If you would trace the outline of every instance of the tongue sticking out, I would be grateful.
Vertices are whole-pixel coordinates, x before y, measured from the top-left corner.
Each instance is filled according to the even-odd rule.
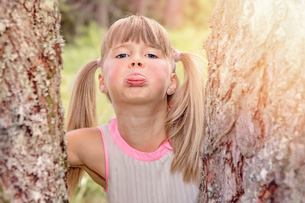
[[[125,81],[126,83],[132,87],[140,87],[146,84],[147,82],[146,78],[144,76],[140,75],[131,75],[127,77]]]

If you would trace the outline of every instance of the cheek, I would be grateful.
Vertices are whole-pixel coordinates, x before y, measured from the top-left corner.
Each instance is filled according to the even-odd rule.
[[[165,63],[161,64],[160,64],[154,68],[154,73],[152,74],[156,75],[156,79],[160,82],[167,83],[170,81],[171,73],[172,73],[171,66],[169,64]]]
[[[111,87],[119,85],[118,83],[120,82],[120,73],[116,71],[112,70],[110,70],[106,72],[105,75],[105,82],[107,86],[107,87]]]
[[[109,84],[118,80],[121,74],[120,75],[120,71],[121,69],[119,68],[120,66],[114,63],[111,63],[111,65],[108,63],[105,64],[104,74],[105,82],[108,86],[112,84]]]

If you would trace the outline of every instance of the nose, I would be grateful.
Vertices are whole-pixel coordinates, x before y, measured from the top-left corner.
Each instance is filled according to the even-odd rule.
[[[131,65],[133,67],[137,65],[137,66],[142,67],[143,67],[143,63],[139,62],[135,63],[137,62],[132,62]]]
[[[132,68],[137,67],[143,68],[144,66],[144,62],[138,57],[134,58],[132,58],[130,62],[130,65],[128,65]]]

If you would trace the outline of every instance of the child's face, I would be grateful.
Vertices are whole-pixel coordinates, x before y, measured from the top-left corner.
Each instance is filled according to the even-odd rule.
[[[142,42],[138,43],[134,42],[128,42],[126,43],[118,44],[111,49],[107,55],[103,64],[102,73],[100,76],[100,85],[106,89],[106,93],[108,93],[114,105],[120,103],[143,104],[148,102],[152,102],[156,104],[167,104],[167,94],[171,94],[175,91],[177,83],[177,77],[173,71],[173,62],[163,54],[161,50],[153,48]]]

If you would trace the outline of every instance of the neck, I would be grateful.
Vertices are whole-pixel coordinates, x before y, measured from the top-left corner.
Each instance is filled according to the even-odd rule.
[[[165,140],[166,136],[165,122],[167,111],[167,104],[163,105],[155,106],[154,107],[145,105],[122,105],[118,106],[114,105],[114,108],[116,115],[118,123],[118,129],[122,137],[130,146],[139,151],[146,152],[153,152],[157,150],[161,143]]]

